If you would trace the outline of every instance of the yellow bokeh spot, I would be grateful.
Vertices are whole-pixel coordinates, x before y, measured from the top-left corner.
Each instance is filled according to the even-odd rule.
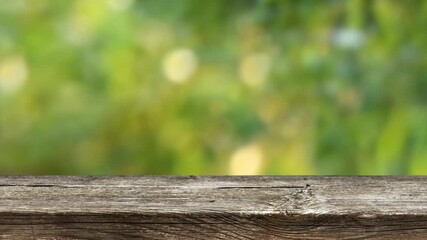
[[[198,61],[197,57],[194,52],[190,49],[177,49],[168,53],[164,59],[162,69],[164,74],[166,78],[172,82],[179,83],[187,81],[194,73],[197,69],[198,65]]]
[[[132,5],[134,1],[132,0],[107,0],[107,4],[110,9],[114,11],[121,12],[119,11],[124,11],[130,8]]]
[[[230,166],[230,175],[253,175],[260,174],[262,168],[264,156],[261,147],[257,144],[252,144],[250,145],[244,146],[236,150],[231,157]]]
[[[270,70],[270,56],[265,53],[254,53],[256,54],[251,54],[243,58],[240,64],[239,74],[242,81],[246,84],[250,86],[257,86],[264,82],[268,75]]]
[[[24,58],[20,56],[15,56],[2,60],[4,61],[0,61],[0,93],[13,93],[19,90],[25,83],[27,79],[28,71],[26,62]]]

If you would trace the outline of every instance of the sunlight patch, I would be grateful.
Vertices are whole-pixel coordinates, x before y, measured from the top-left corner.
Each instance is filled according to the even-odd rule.
[[[190,49],[177,49],[172,51],[167,54],[163,61],[162,69],[164,74],[166,78],[172,82],[181,83],[187,81],[194,73],[197,69],[198,65],[198,61],[197,57],[194,52]]]
[[[24,58],[20,56],[14,56],[0,61],[0,92],[5,94],[14,93],[21,89],[25,83],[27,79],[28,71],[26,62]]]
[[[264,157],[261,147],[257,144],[253,144],[244,146],[236,150],[231,157],[230,166],[230,175],[253,175],[260,174]]]
[[[256,54],[251,54],[243,58],[240,65],[239,72],[240,77],[242,81],[246,84],[250,86],[257,86],[263,83],[267,77],[269,73],[270,69],[270,56],[265,53],[254,53]]]

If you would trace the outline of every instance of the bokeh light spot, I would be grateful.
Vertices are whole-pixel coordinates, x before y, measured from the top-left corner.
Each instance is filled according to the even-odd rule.
[[[134,1],[132,0],[108,0],[107,3],[108,6],[111,10],[119,12],[124,11],[130,8],[132,5]]]
[[[253,175],[260,174],[264,157],[261,147],[257,144],[249,144],[251,145],[244,146],[236,150],[231,157],[230,166],[230,175]]]
[[[365,42],[365,35],[361,31],[354,29],[340,29],[333,33],[332,40],[335,45],[339,48],[346,49],[357,49],[363,46]]]
[[[194,52],[190,49],[177,49],[172,51],[167,54],[163,61],[163,72],[166,78],[172,82],[181,83],[186,81],[193,75],[196,70],[198,66],[198,61],[197,57]]]
[[[21,89],[25,83],[27,79],[28,72],[27,65],[25,59],[21,56],[13,56],[0,61],[0,93],[11,94],[9,93],[14,93]]]
[[[257,86],[264,82],[267,77],[270,70],[270,58],[268,54],[264,53],[255,53],[244,57],[241,62],[239,72],[240,77],[242,81],[246,84],[250,86]]]

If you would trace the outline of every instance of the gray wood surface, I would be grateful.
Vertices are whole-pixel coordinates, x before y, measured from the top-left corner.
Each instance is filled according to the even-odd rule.
[[[251,177],[178,177],[170,176],[152,177],[0,177],[0,239],[370,239],[427,239],[427,177],[271,177],[267,176]]]

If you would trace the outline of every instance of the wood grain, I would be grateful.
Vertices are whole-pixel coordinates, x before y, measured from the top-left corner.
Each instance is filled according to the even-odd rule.
[[[0,239],[262,239],[427,239],[427,177],[273,177],[268,176],[246,177],[196,177],[192,176],[126,177],[55,177],[0,177]]]

